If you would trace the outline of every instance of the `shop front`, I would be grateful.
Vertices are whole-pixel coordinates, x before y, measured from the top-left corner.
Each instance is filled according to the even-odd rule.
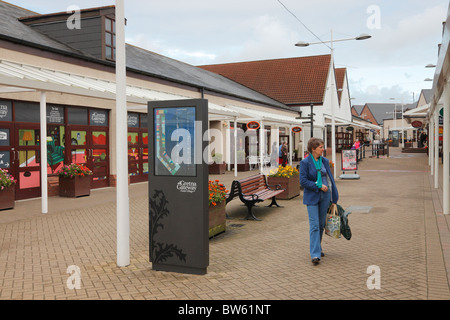
[[[48,104],[46,109],[47,127],[45,138],[40,134],[39,113],[39,103],[13,100],[0,100],[0,167],[11,173],[17,181],[16,188],[16,200],[32,198],[41,196],[41,173],[40,146],[43,139],[47,145],[47,173],[49,177],[56,176],[59,169],[65,164],[75,163],[84,164],[93,171],[91,187],[96,188],[109,186],[109,129],[108,110],[60,105]]]

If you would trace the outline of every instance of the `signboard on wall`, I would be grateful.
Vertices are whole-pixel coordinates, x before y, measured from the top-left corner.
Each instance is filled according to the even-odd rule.
[[[191,100],[155,101],[148,102],[148,115],[149,149],[152,155],[149,159],[149,244],[150,261],[154,270],[198,274],[205,274],[209,262],[208,201],[209,197],[208,182],[208,167],[203,158],[203,152],[208,146],[208,141],[203,141],[204,134],[208,128],[208,105],[207,100],[201,99]]]
[[[0,121],[12,121],[12,105],[11,101],[0,100]]]

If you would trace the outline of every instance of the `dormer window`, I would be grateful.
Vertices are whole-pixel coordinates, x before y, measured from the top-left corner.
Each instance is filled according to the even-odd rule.
[[[115,60],[116,56],[116,35],[115,20],[105,17],[105,58],[108,60]]]

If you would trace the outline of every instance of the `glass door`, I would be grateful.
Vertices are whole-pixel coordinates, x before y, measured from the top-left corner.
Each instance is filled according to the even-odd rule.
[[[39,124],[15,124],[14,143],[15,147],[10,150],[13,152],[12,157],[14,169],[13,168],[14,175],[17,180],[16,189],[16,200],[37,197],[41,196],[41,190],[40,185],[41,181],[40,168],[40,143]]]
[[[130,180],[131,183],[139,182],[148,181],[148,134],[147,129],[132,128],[128,128],[128,164]]]
[[[9,173],[16,178],[15,166],[14,160],[16,155],[14,147],[14,129],[12,124],[8,123],[2,123],[0,126],[0,169],[6,170]]]
[[[107,130],[101,127],[97,128],[91,128],[87,126],[69,126],[67,136],[70,141],[68,153],[69,159],[68,163],[74,163],[83,164],[89,168],[93,172],[91,184],[91,188],[97,188],[109,186],[109,158],[108,137]]]

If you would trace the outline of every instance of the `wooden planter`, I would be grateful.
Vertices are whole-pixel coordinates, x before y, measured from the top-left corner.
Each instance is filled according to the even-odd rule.
[[[276,199],[288,200],[297,196],[300,195],[300,184],[299,177],[298,175],[290,178],[280,177],[267,177],[267,184],[273,186],[271,185],[275,185],[280,184],[283,189],[284,187],[285,191],[276,197]]]
[[[15,204],[15,184],[11,186],[2,190],[0,190],[0,210],[11,209],[13,209]]]
[[[209,174],[225,174],[226,170],[226,165],[225,163],[221,163],[217,164],[218,163],[213,163],[209,165]]]
[[[227,202],[223,201],[215,206],[209,206],[209,238],[213,237],[218,234],[226,231],[226,213],[225,209],[226,203]]]
[[[91,187],[91,176],[76,176],[73,178],[67,178],[59,177],[59,195],[63,197],[74,197],[89,196]]]

